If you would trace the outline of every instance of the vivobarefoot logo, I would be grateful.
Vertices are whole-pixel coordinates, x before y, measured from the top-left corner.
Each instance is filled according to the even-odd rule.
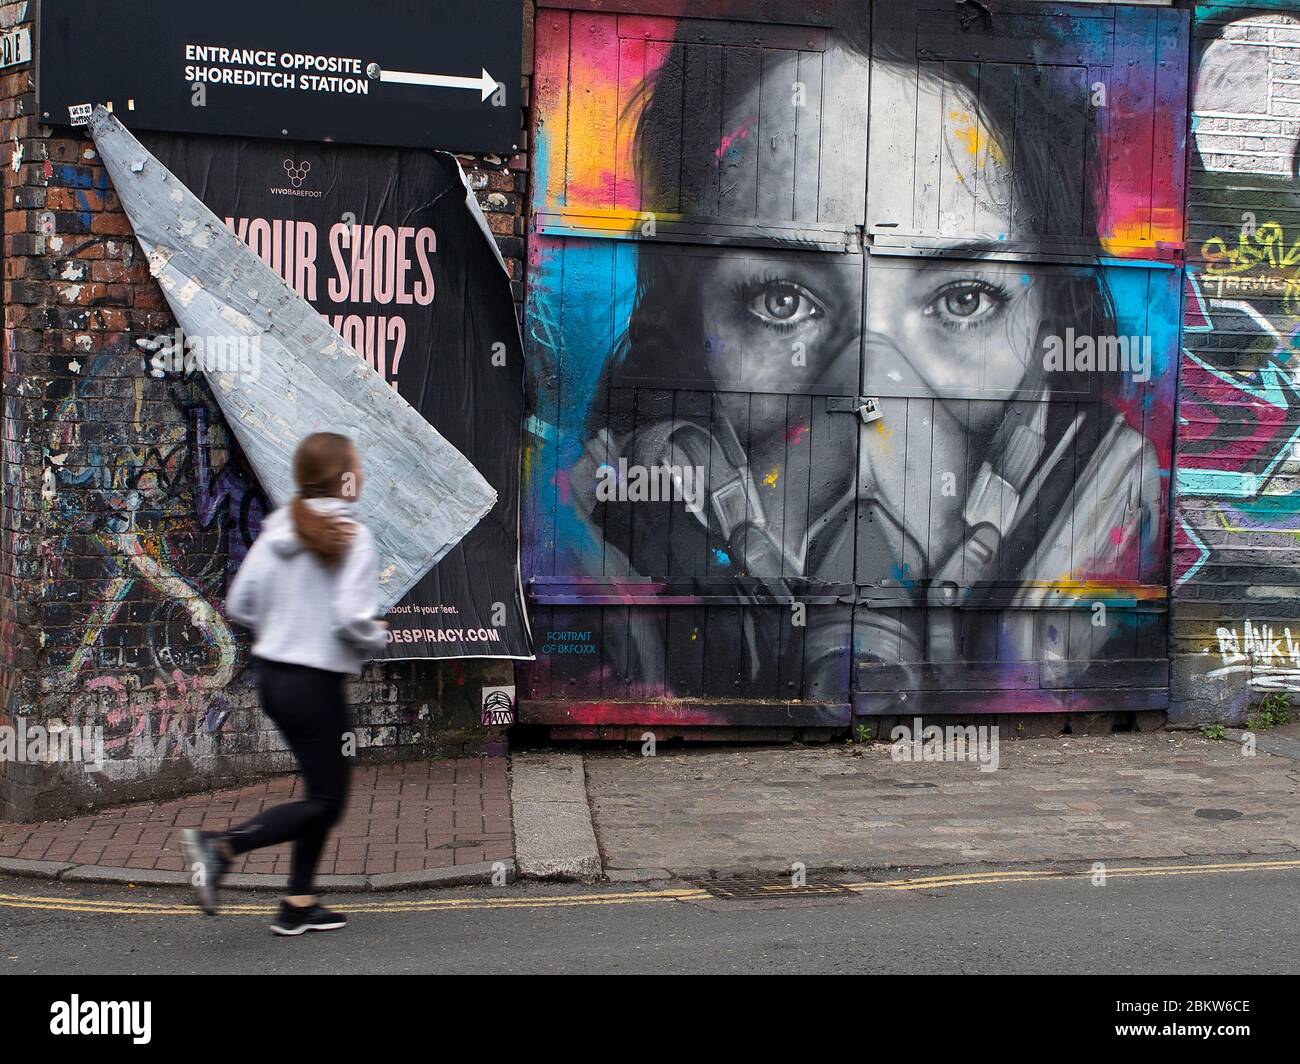
[[[312,162],[308,160],[297,161],[291,158],[287,158],[282,161],[283,173],[288,177],[288,184],[270,185],[269,192],[274,195],[313,198],[322,198],[323,192],[319,189],[308,189],[303,187],[310,175],[313,168]]]
[[[293,188],[301,188],[311,169],[311,163],[307,160],[299,164],[290,159],[285,159],[283,165]]]

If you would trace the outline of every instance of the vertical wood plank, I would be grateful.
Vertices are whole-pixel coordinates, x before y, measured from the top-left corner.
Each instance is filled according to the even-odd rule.
[[[795,84],[798,79],[798,52],[770,49],[762,52],[760,107],[758,131],[759,159],[757,193],[758,216],[766,220],[788,221],[794,217],[794,200],[797,110],[794,98]]]
[[[618,43],[615,19],[603,14],[575,13],[571,17],[571,80],[569,86],[568,149],[566,165],[565,203],[571,207],[613,208],[615,204],[615,176],[617,165],[618,99],[614,92],[594,92],[585,82],[586,71],[604,71],[612,81],[617,77]]]
[[[631,556],[633,546],[632,533],[635,505],[621,502],[613,502],[602,506],[605,545],[603,574],[608,577],[628,577],[634,574]],[[631,388],[610,387],[608,395],[608,417],[606,422],[614,447],[606,453],[605,460],[615,472],[620,458],[632,455],[635,449],[634,442],[636,390]]]
[[[908,398],[888,397],[877,401],[884,417],[865,426],[853,415],[839,415],[859,428],[862,444],[858,473],[858,498],[876,497],[888,507],[887,500],[904,498],[905,491]],[[905,554],[903,529],[894,522],[867,511],[857,520],[857,579],[873,584],[883,579],[899,582],[911,579],[903,572],[901,560]]]
[[[1135,205],[1139,212],[1136,227],[1131,235],[1139,239],[1150,239],[1151,172],[1152,151],[1155,134],[1157,11],[1133,7],[1117,7],[1115,23],[1115,79],[1110,88],[1109,107],[1113,109],[1108,164],[1111,181],[1107,191],[1118,203]]]
[[[663,578],[668,576],[668,547],[664,535],[677,511],[685,508],[681,504],[666,500],[631,503],[632,536],[631,559],[633,569],[643,576]],[[638,445],[633,449],[643,463],[653,468],[671,464],[662,442],[668,440],[673,418],[673,397],[670,391],[658,389],[638,389],[636,393],[635,412]]]
[[[904,526],[908,528],[929,528],[932,484],[934,414],[935,400],[928,398],[911,398],[906,400],[906,425],[904,441],[904,481],[907,487],[903,510]],[[916,582],[928,579],[931,574],[930,559],[911,536],[904,536],[899,563],[905,580]]]
[[[1015,131],[997,131],[995,141],[991,114],[1014,112],[1018,68],[1012,65],[987,63],[980,67],[980,93],[977,108],[980,132],[976,152],[976,176],[974,190],[974,230],[978,233],[996,237],[1010,234],[1014,173]]]
[[[822,137],[819,195],[819,219],[826,222],[845,224],[862,224],[866,207],[868,120],[868,103],[870,91],[870,65],[868,59],[847,48],[834,48],[824,53],[822,62],[824,81],[822,127],[828,133]]]
[[[705,610],[705,657],[703,665],[703,688],[705,697],[720,698],[736,698],[742,679],[749,674],[752,668],[751,649],[746,646],[743,633],[745,608],[738,606],[708,606]]]
[[[620,149],[632,149],[635,126],[631,121],[631,117],[645,97],[645,62],[646,42],[638,38],[623,38],[618,40],[618,84],[616,112],[618,119]],[[615,207],[627,210],[640,210],[642,206],[641,176],[637,171],[639,160],[633,150],[618,150],[615,155]]]
[[[871,73],[871,107],[870,112],[868,206],[866,220],[868,226],[892,223],[904,231],[918,226],[914,205],[915,193],[923,178],[923,171],[917,158],[918,100],[915,70],[908,76],[895,67],[876,64]]]
[[[665,647],[665,695],[669,697],[688,698],[703,698],[704,690],[705,610],[702,606],[681,605],[667,608]]]
[[[535,45],[534,104],[536,116],[536,156],[544,162],[544,168],[538,176],[545,179],[533,181],[533,207],[539,210],[564,203],[564,186],[567,173],[568,103],[570,79],[570,14],[563,11],[547,10],[539,14],[535,26]]]
[[[705,500],[705,513],[697,516],[688,512],[683,508],[674,508],[670,516],[667,548],[668,552],[667,567],[670,574],[677,577],[697,577],[709,572],[709,540],[703,521],[708,518],[710,504]],[[676,391],[674,395],[674,426],[700,426],[707,430],[711,425],[713,397],[710,393],[699,391]],[[711,475],[711,456],[705,458],[702,468],[706,495]],[[697,618],[691,625],[698,627],[701,622]]]
[[[632,670],[631,635],[629,630],[632,608],[607,605],[601,608],[601,621],[602,627],[600,688],[602,697],[616,700],[628,698]]]
[[[1181,221],[1184,211],[1186,190],[1187,110],[1188,106],[1187,69],[1190,17],[1185,11],[1160,10],[1157,19],[1155,126],[1153,137],[1153,153],[1151,237],[1156,240],[1178,241],[1182,239]]]
[[[553,611],[550,606],[542,606],[530,603],[530,615],[534,638],[537,642],[535,660],[525,663],[517,672],[520,682],[520,697],[527,699],[548,699],[552,697],[552,656],[543,650],[547,643],[547,636],[552,627]]]
[[[588,415],[593,403],[599,410],[607,410],[608,397],[598,385],[602,359],[612,349],[615,335],[614,312],[608,293],[612,290],[616,247],[612,242],[570,240],[565,243],[563,288],[561,298],[559,388],[556,423],[560,446],[556,471],[557,488],[563,488],[557,503],[557,568],[568,573],[570,564],[582,576],[603,573],[604,553],[601,528],[587,529],[574,500],[564,501],[570,490],[565,479],[588,445]],[[602,293],[602,299],[592,299],[592,292]],[[573,519],[563,520],[565,509]],[[601,462],[609,457],[601,451]]]
[[[811,425],[811,403],[824,400],[804,395],[792,395],[787,398],[784,505],[782,529],[782,542],[787,560],[784,574],[787,578],[803,576],[806,571],[805,538],[808,527],[809,488],[811,472],[811,442],[809,436]]]
[[[776,545],[782,544],[785,514],[785,498],[788,491],[797,491],[797,486],[789,482],[787,460],[779,460],[771,467],[751,468],[756,493],[769,534]],[[784,395],[757,394],[751,397],[751,424],[758,426],[787,425],[787,401]],[[774,551],[751,564],[749,575],[780,580],[785,567],[782,558]]]
[[[760,53],[758,49],[737,47],[725,49],[723,65],[724,69],[721,142],[717,148],[720,165],[719,184],[719,213],[720,217],[751,218],[757,214],[758,134],[758,117],[760,74]]]
[[[684,106],[682,146],[682,212],[689,216],[715,217],[718,213],[719,177],[719,147],[722,134],[723,48],[699,44],[686,46],[683,79]]]
[[[525,353],[529,363],[534,415],[539,423],[535,431],[524,434],[521,484],[526,492],[521,500],[521,575],[525,578],[554,574],[558,496],[557,483],[559,395],[561,387],[560,369],[563,301],[564,242],[538,237],[537,262],[545,264],[533,273],[538,279],[529,287],[524,335]]]
[[[742,448],[747,448],[749,433],[749,413],[750,395],[737,393],[718,393],[714,395],[713,412],[713,432],[716,438],[723,439],[728,431],[733,431]],[[711,528],[709,534],[709,555],[706,572],[711,577],[733,577],[743,569],[744,559],[734,556],[735,547],[722,537],[721,533]],[[722,486],[735,478],[735,471],[731,468],[720,470],[715,468],[711,470],[712,483]]]
[[[796,109],[794,195],[794,218],[799,221],[816,222],[818,218],[823,97],[822,92],[823,67],[821,52],[798,52],[798,82],[803,88],[803,104]]]
[[[976,99],[972,99],[964,85],[956,80],[959,72],[978,83],[979,63],[943,63],[944,80],[940,121],[943,132],[939,188],[939,229],[949,237],[973,233],[975,229],[975,192],[977,177],[976,161],[980,139]]]
[[[855,511],[853,506],[842,506],[839,491],[845,462],[852,463],[858,447],[860,420],[848,414],[826,412],[824,399],[815,398],[811,405],[809,512],[810,527],[817,527],[816,568],[808,574],[824,582],[847,583],[854,578]]]
[[[914,146],[911,156],[914,160],[913,227],[919,231],[938,232],[941,228],[941,208],[945,166],[944,135],[944,94],[942,78],[943,63],[918,62],[916,68]]]
[[[1094,478],[1085,483],[1076,479],[1073,490],[1074,509],[1073,514],[1071,568],[1071,579],[1078,581],[1086,578],[1087,568],[1094,554],[1093,543],[1086,533],[1097,512],[1097,486]],[[1082,478],[1090,461],[1096,453],[1100,437],[1107,427],[1097,424],[1101,419],[1096,404],[1087,404],[1094,416],[1086,421],[1076,437],[1076,477]]]
[[[672,45],[666,42],[648,41],[645,45],[645,60],[647,68],[657,68],[654,85],[655,109],[662,115],[668,135],[657,138],[658,155],[653,164],[656,173],[662,175],[663,187],[643,191],[643,208],[657,213],[676,214],[681,212],[681,190],[683,107],[683,70],[680,62],[674,58]]]
[[[1093,239],[1094,235],[1084,223],[1089,194],[1085,162],[1085,151],[1089,95],[1085,81],[1085,69],[1075,67],[1053,67],[1043,76],[1051,81],[1057,104],[1055,112],[1046,119],[1067,132],[1053,134],[1054,165],[1072,179],[1064,184],[1064,201],[1056,205],[1046,220],[1045,232],[1074,239]]]

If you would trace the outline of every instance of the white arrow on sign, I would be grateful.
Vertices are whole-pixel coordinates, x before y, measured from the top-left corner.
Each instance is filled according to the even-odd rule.
[[[498,82],[483,68],[480,77],[464,77],[404,71],[382,70],[378,71],[378,80],[384,82],[456,89],[475,89],[481,91],[481,100],[485,101],[498,87]],[[377,68],[372,63],[371,72]]]

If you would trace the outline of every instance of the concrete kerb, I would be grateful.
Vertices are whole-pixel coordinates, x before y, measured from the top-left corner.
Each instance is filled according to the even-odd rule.
[[[567,881],[583,881],[603,878],[602,865],[587,796],[584,764],[581,754],[549,751],[515,753],[511,766],[511,805],[518,872],[524,878]]]
[[[349,893],[510,883],[517,878],[514,859],[396,873],[377,873],[365,875],[326,874],[317,877],[316,882],[322,893]],[[186,872],[91,865],[78,865],[61,862],[0,858],[0,875],[78,883],[131,884],[189,887],[189,877]],[[224,878],[222,886],[234,890],[284,892],[286,876],[254,873],[235,873]]]

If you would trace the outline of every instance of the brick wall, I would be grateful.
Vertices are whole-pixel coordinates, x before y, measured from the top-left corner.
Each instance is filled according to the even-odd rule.
[[[175,327],[87,136],[36,122],[33,66],[0,72],[0,134],[4,197],[3,494],[0,547],[0,724],[104,728],[107,758],[102,772],[88,773],[80,766],[0,762],[0,819],[63,815],[81,806],[204,788],[292,766],[274,730],[258,710],[245,670],[248,639],[222,617],[230,547],[245,510],[262,500],[202,377],[156,379],[144,370],[136,340]],[[479,687],[513,682],[510,662],[404,662],[371,667],[347,688],[357,714],[362,759],[471,754],[502,745],[503,735],[479,725]],[[522,301],[526,144],[515,158],[461,157],[507,262],[516,299]],[[0,4],[0,27],[31,23],[28,3]],[[230,715],[218,736],[210,734],[206,722],[220,711]],[[531,25],[525,24],[525,98],[531,58]]]
[[[1300,12],[1293,2],[1252,11],[1222,2],[1197,8],[1187,239],[1189,266],[1185,305],[1176,486],[1172,717],[1185,721],[1239,719],[1272,688],[1300,690],[1300,403],[1294,335],[1300,323],[1300,198],[1294,168],[1300,133]]]

